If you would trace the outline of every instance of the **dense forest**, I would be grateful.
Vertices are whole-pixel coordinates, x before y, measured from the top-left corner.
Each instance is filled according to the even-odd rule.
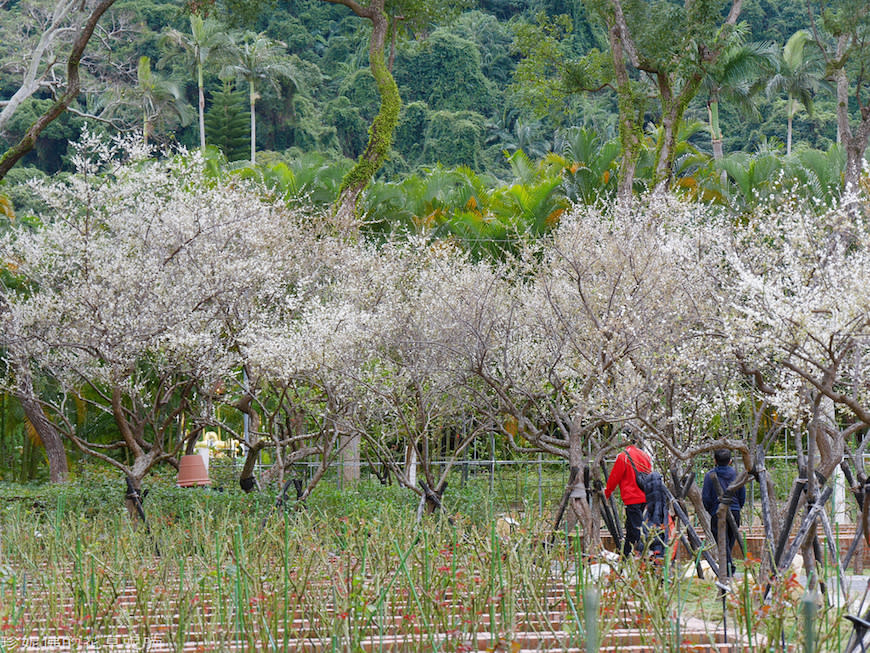
[[[112,133],[140,129],[155,144],[214,145],[228,161],[251,161],[251,128],[255,128],[256,161],[269,166],[281,162],[338,180],[366,148],[369,127],[379,110],[379,91],[369,64],[370,23],[340,4],[321,0],[303,0],[192,5],[148,0],[119,0],[110,7],[82,60],[82,91],[74,104],[47,128],[7,180],[7,186],[37,174],[50,174],[69,169],[69,143],[77,139],[85,125]],[[399,183],[432,170],[459,168],[485,176],[488,186],[517,182],[517,150],[534,162],[595,140],[595,148],[618,137],[618,92],[611,79],[590,83],[606,65],[610,45],[599,3],[558,0],[469,0],[448,2],[386,4],[391,20],[386,53],[401,101],[390,152],[376,174],[379,181]],[[762,153],[777,155],[809,149],[825,152],[837,141],[836,96],[824,55],[814,41],[805,0],[746,0],[726,47],[687,103],[681,120],[679,157],[673,166],[679,176],[691,176],[713,156]],[[5,0],[0,5],[0,99],[7,100],[21,87],[28,65],[38,64],[36,89],[11,115],[0,118],[0,152],[16,144],[62,88],[65,34],[61,30],[50,39],[39,63],[33,59],[57,3],[38,0]],[[634,36],[640,47],[666,49],[664,34],[678,23],[676,2],[624,2],[647,32]],[[648,141],[654,140],[660,106],[651,100],[649,87],[635,91],[637,119]],[[204,129],[196,118],[199,92],[203,95]],[[26,210],[26,198],[9,189],[15,205]],[[617,156],[605,153],[605,169]],[[715,4],[723,17],[729,3]],[[72,10],[66,22],[80,20]]]

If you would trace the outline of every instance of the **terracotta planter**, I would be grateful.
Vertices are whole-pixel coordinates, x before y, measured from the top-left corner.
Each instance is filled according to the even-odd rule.
[[[210,484],[208,473],[203,458],[197,454],[182,456],[179,462],[179,468],[177,478],[177,485],[181,487],[200,486]]]

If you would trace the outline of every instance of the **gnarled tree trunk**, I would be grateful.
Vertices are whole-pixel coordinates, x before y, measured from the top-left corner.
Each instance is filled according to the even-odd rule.
[[[369,50],[369,63],[381,98],[380,109],[369,130],[369,140],[365,151],[345,177],[335,207],[335,219],[338,226],[344,228],[357,226],[356,205],[360,194],[383,164],[391,149],[393,134],[398,121],[401,100],[396,83],[387,65],[385,54],[385,46],[389,23],[384,10],[384,0],[372,0],[366,7],[353,0],[324,0],[331,3],[347,6],[357,15],[371,21],[372,27]]]
[[[21,404],[27,418],[39,437],[45,449],[49,465],[50,482],[57,483],[67,482],[69,473],[68,464],[61,434],[45,413],[35,394],[31,373],[26,361],[16,360],[15,365],[18,378],[18,387],[14,394]]]

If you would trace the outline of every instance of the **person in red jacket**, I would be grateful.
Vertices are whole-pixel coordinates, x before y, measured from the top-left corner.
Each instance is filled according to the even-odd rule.
[[[649,456],[636,445],[632,444],[618,455],[611,469],[604,492],[605,496],[608,500],[618,485],[621,498],[625,506],[625,534],[623,548],[623,555],[627,556],[634,550],[642,550],[642,533],[643,515],[646,502],[646,496],[637,484],[634,469],[628,459],[628,455],[639,472],[650,472],[652,468],[652,462]]]

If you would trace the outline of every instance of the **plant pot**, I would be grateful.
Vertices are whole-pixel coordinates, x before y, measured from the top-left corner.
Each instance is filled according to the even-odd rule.
[[[208,473],[203,459],[199,454],[183,455],[179,462],[179,466],[177,478],[177,485],[181,487],[200,486],[210,484]]]

